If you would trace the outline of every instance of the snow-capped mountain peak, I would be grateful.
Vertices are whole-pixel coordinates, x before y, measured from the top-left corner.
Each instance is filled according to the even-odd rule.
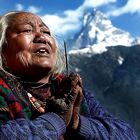
[[[69,45],[70,47],[71,45],[71,49],[74,50],[90,47],[90,50],[94,51],[92,52],[97,52],[97,53],[105,51],[107,46],[118,46],[116,45],[130,46],[135,45],[140,43],[140,39],[138,38],[134,38],[127,32],[117,28],[113,26],[110,20],[101,12],[95,9],[89,9],[85,11],[83,18],[83,25],[80,31],[75,35],[71,41],[68,41]],[[72,42],[74,43],[71,43]]]

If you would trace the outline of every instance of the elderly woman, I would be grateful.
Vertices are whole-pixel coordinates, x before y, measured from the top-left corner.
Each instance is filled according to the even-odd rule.
[[[35,140],[44,139],[51,139],[55,140],[60,139],[69,139],[94,140],[92,139],[101,140],[136,140],[136,136],[132,128],[126,123],[108,114],[95,100],[91,93],[83,89],[81,79],[78,74],[72,73],[68,76],[64,76],[60,74],[63,66],[63,62],[59,50],[57,43],[49,29],[42,21],[39,17],[31,13],[25,12],[9,12],[1,17],[0,22],[0,55],[1,59],[0,78],[0,140],[11,139],[11,140],[18,139],[27,140],[31,139]]]

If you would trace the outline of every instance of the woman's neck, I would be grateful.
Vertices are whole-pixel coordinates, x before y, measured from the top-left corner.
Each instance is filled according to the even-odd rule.
[[[39,77],[33,76],[35,77],[21,77],[19,78],[20,77],[16,78],[19,79],[21,81],[28,83],[48,83],[50,78],[50,75],[46,75],[48,76]]]

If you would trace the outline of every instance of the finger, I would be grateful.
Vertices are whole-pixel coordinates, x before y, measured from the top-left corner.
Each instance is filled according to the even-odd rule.
[[[79,80],[79,75],[76,73],[72,73],[69,75],[70,81],[71,87],[72,87],[76,86]]]
[[[71,81],[71,85],[74,86],[78,85],[77,84],[82,87],[83,83],[82,85],[82,80],[79,74],[77,73],[71,73],[69,77],[70,77]]]
[[[59,89],[60,94],[65,95],[63,94],[67,94],[67,93],[72,91],[75,86],[77,85],[79,77],[78,76],[76,73],[72,73],[68,76],[70,77],[68,77],[64,80],[62,82],[60,86],[60,91]]]
[[[81,102],[83,98],[83,92],[81,87],[79,85],[78,88],[78,94],[75,101],[74,106],[75,107],[80,107]]]
[[[78,76],[78,83],[77,84],[81,87],[83,87],[82,80],[79,74]]]
[[[73,87],[77,84],[78,80],[77,74],[75,73],[71,73],[69,76],[62,80],[59,88],[59,92],[62,94],[68,93],[71,89],[72,90]]]
[[[75,101],[78,95],[79,90],[77,85],[76,87],[75,87],[68,93],[66,98],[66,102],[73,104],[74,104]]]
[[[78,84],[81,88],[82,86],[82,80],[79,74],[75,73],[71,73],[67,78],[63,80],[60,86],[59,93],[60,96],[66,97],[67,95],[73,91],[74,92],[76,92],[72,90],[74,90],[74,87],[75,89]]]

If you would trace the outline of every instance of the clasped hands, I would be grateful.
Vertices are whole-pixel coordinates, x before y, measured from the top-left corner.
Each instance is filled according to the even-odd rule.
[[[47,112],[53,112],[60,116],[64,121],[66,125],[67,126],[74,130],[76,130],[78,126],[79,122],[79,114],[80,106],[82,99],[83,94],[82,93],[82,81],[79,75],[75,73],[71,73],[71,74],[60,82],[58,90],[56,94],[52,96],[47,100],[46,109]]]

